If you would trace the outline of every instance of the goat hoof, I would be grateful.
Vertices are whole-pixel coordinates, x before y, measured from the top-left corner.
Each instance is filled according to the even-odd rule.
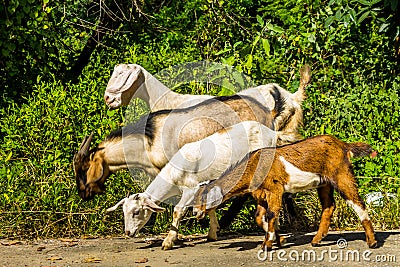
[[[375,241],[373,242],[369,244],[368,243],[369,248],[370,248],[374,249],[378,247],[378,243],[379,242]]]
[[[263,242],[262,246],[261,244],[261,249],[265,251],[271,251],[272,249],[272,245],[271,244],[267,244],[267,242]]]
[[[322,244],[319,243],[311,243],[312,247],[318,247]]]
[[[162,246],[162,250],[169,250],[173,248],[174,243],[172,242],[163,242]]]
[[[280,244],[282,245],[286,243],[287,241],[285,237],[280,237]]]
[[[207,242],[213,242],[217,241],[217,238],[211,237],[207,237]]]
[[[171,250],[173,246],[162,246],[162,250],[165,250],[163,251],[167,250]]]
[[[217,241],[217,237],[209,236],[207,236],[207,242],[212,242]]]

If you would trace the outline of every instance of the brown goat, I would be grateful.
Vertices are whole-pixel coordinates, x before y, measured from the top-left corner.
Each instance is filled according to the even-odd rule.
[[[313,188],[317,188],[322,207],[322,217],[318,231],[311,243],[313,246],[318,245],[328,232],[331,217],[335,208],[333,193],[335,188],[339,193],[354,210],[359,217],[366,234],[366,242],[370,248],[374,248],[378,245],[374,235],[374,230],[363,201],[358,193],[356,182],[350,158],[371,155],[372,147],[364,143],[345,143],[332,136],[322,135],[300,141],[296,143],[276,148],[264,148],[251,153],[247,159],[243,160],[224,174],[218,179],[201,186],[195,196],[194,212],[199,219],[204,217],[206,210],[214,212],[216,205],[234,196],[250,193],[257,201],[258,205],[256,215],[256,223],[263,228],[266,234],[262,247],[271,250],[274,240],[280,247],[280,238],[275,232],[275,227],[282,203],[282,196],[285,191],[293,193],[307,190]],[[207,203],[207,198],[215,200],[216,194],[221,197],[217,203]],[[274,154],[273,162],[266,160],[271,158],[271,153]]]

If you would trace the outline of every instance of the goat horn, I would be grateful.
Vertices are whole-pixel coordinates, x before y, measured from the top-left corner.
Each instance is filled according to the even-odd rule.
[[[86,156],[87,156],[90,148],[90,144],[92,140],[93,134],[93,133],[89,136],[85,136],[85,137],[80,146],[78,153],[83,155]]]

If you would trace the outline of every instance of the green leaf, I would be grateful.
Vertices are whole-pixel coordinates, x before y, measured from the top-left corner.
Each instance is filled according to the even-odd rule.
[[[333,22],[335,18],[334,16],[332,16],[328,17],[325,21],[324,26],[325,24],[325,28],[328,28]]]
[[[219,51],[214,54],[216,55],[220,55],[225,53],[231,50],[232,49],[226,48],[224,49]]]
[[[236,92],[235,87],[230,81],[227,80],[229,79],[224,79],[222,82],[222,87],[226,89],[229,89],[231,91]],[[225,90],[224,93],[225,95],[229,95]]]
[[[265,52],[269,57],[270,54],[270,44],[268,40],[268,39],[263,38],[261,41],[262,41],[262,45]]]
[[[284,31],[284,29],[276,25],[272,24],[268,23],[270,24],[267,24],[267,28],[272,31],[279,33],[283,33]]]
[[[241,41],[239,41],[237,42],[233,45],[234,50],[237,46],[238,46],[242,44],[244,42]]]
[[[358,0],[358,2],[366,6],[367,6],[371,3],[369,1],[363,0]]]
[[[234,87],[230,84],[229,86],[228,81],[225,85],[224,82],[224,80],[222,86],[222,87],[220,91],[218,93],[219,96],[227,96],[232,95],[233,92],[237,92],[235,91],[230,90],[233,88],[229,89],[224,86],[224,85],[232,87]]]
[[[221,58],[221,62],[224,64],[230,65],[234,65],[235,61],[235,57],[233,55],[227,58]]]
[[[359,24],[363,21],[369,16],[370,12],[371,11],[366,11],[368,12],[363,13],[359,18],[357,22]]]
[[[379,33],[386,32],[388,29],[390,25],[389,23],[383,23],[379,29]]]
[[[235,81],[235,82],[239,84],[241,88],[242,89],[246,89],[244,88],[243,88],[244,86],[244,81],[241,73],[236,71],[235,70],[232,74],[232,76]]]
[[[31,13],[30,12],[30,6],[27,5],[23,7],[24,12],[27,14]]]
[[[107,110],[107,116],[108,116],[110,117],[114,115],[116,111],[114,110]]]
[[[339,22],[341,20],[342,14],[341,10],[340,9],[338,10],[337,11],[335,15],[335,17]]]
[[[350,9],[349,12],[350,17],[353,22],[356,22],[356,13],[354,9]]]
[[[257,15],[256,18],[259,24],[259,25],[263,27],[264,26],[264,22],[261,16]]]
[[[252,45],[255,46],[260,39],[260,35],[257,35],[255,39],[254,40]]]
[[[251,54],[250,53],[247,57],[246,63],[244,65],[247,69],[251,69],[253,60],[253,55]]]
[[[2,55],[6,57],[8,57],[10,53],[11,52],[7,49],[4,48],[0,51],[2,51]]]
[[[330,6],[336,2],[336,0],[330,0],[328,4],[328,6]]]
[[[315,43],[316,39],[315,35],[313,34],[309,34],[308,38],[307,38],[310,43]]]
[[[10,160],[12,156],[12,151],[10,151],[10,152],[6,158],[5,161],[6,162]]]

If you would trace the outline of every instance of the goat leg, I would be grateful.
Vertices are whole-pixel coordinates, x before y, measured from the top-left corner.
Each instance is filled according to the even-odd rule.
[[[337,176],[337,181],[338,189],[342,196],[346,201],[348,205],[352,207],[352,208],[358,216],[364,228],[366,235],[366,241],[369,248],[375,248],[379,245],[375,238],[374,230],[364,203],[359,194],[356,186],[356,182],[353,174],[351,170],[344,170]]]
[[[285,216],[289,223],[290,224],[291,224],[295,221],[296,217],[296,213],[294,205],[293,196],[291,193],[284,193],[283,198],[283,205],[284,209],[283,211]]]
[[[331,218],[335,209],[335,205],[333,193],[334,193],[334,189],[332,185],[328,184],[325,186],[321,187],[317,189],[319,198],[321,203],[322,211],[321,219],[320,223],[319,228],[311,243],[312,246],[318,246],[323,238],[328,234]]]
[[[175,206],[173,214],[173,221],[169,232],[167,236],[164,240],[162,244],[162,249],[164,250],[168,250],[173,248],[174,243],[177,239],[178,231],[179,224],[187,209],[187,207],[185,207]]]
[[[217,232],[219,231],[219,227],[218,220],[216,216],[216,208],[209,210],[208,213],[210,220],[210,225],[207,241],[216,241],[217,239]]]
[[[228,209],[223,215],[220,221],[220,227],[223,229],[227,228],[231,224],[238,214],[243,207],[245,202],[248,198],[247,196],[239,196],[234,199],[233,199],[229,208]]]
[[[266,201],[259,201],[259,204],[260,210],[258,210],[257,218],[256,219],[258,224],[261,225],[266,232],[265,239],[262,245],[262,249],[267,250],[272,250],[273,242],[277,240],[277,244],[280,248],[281,244],[280,236],[276,232],[276,227],[277,221],[282,204],[282,192],[277,192],[273,193],[269,191],[265,192]],[[267,223],[264,216],[267,216],[268,221]]]

